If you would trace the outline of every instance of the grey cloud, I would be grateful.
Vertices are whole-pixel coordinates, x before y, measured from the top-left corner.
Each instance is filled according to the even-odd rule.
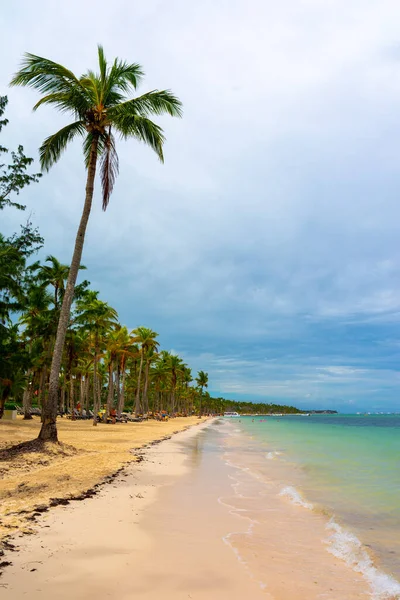
[[[399,348],[383,346],[379,341],[399,335],[400,292],[398,234],[400,212],[398,156],[400,91],[396,55],[399,35],[400,7],[393,0],[322,3],[316,0],[300,4],[294,1],[206,1],[200,4],[174,0],[167,6],[154,0],[140,6],[119,0],[105,22],[102,9],[94,13],[90,4],[73,2],[59,6],[47,0],[41,0],[37,6],[21,0],[5,17],[4,40],[8,54],[0,69],[3,90],[25,50],[52,57],[79,72],[94,64],[96,42],[101,41],[110,57],[117,55],[142,62],[148,75],[143,89],[169,86],[184,100],[185,114],[183,121],[161,120],[167,134],[166,165],[160,165],[151,151],[136,143],[119,144],[121,171],[108,212],[102,214],[98,196],[93,209],[83,261],[89,270],[85,273],[131,328],[144,321],[161,333],[162,342],[193,358],[195,367],[209,369],[213,391],[261,396],[267,393],[316,403],[323,402],[325,394],[341,407],[355,397],[393,405],[398,380],[394,365]],[[69,261],[84,190],[84,172],[79,144],[75,144],[38,186],[29,188],[24,197],[46,239],[45,251]],[[27,90],[11,89],[6,142],[21,143],[34,155],[42,139],[66,120],[50,111],[29,112],[36,96]],[[375,369],[371,362],[390,366],[386,375],[343,379],[318,367]],[[3,227],[11,232],[23,216],[3,213]]]

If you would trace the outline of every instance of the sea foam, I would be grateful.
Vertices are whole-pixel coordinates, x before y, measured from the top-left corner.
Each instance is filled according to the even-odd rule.
[[[310,510],[313,510],[313,505],[303,499],[300,493],[295,488],[291,486],[286,486],[288,487],[283,488],[278,495],[288,497],[291,502],[296,505],[301,506]]]
[[[328,541],[328,551],[338,558],[344,560],[348,566],[361,573],[368,582],[371,587],[374,600],[400,600],[400,583],[390,576],[375,567],[372,560],[367,551],[358,538],[352,533],[344,529],[334,521],[332,520],[328,523],[327,528],[330,533]]]
[[[276,458],[276,457],[281,455],[282,453],[278,451],[269,451],[271,452],[267,452],[266,457],[268,460],[272,460]]]

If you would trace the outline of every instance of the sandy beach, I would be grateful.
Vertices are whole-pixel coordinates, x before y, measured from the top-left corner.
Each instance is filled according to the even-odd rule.
[[[212,497],[212,524],[208,523],[207,504],[208,492],[186,507],[186,511],[169,500],[165,505],[163,494],[193,469],[193,457],[188,460],[185,444],[196,440],[206,423],[177,434],[170,439],[145,451],[145,460],[130,467],[94,498],[57,507],[41,518],[37,525],[37,535],[21,537],[20,551],[11,553],[7,558],[14,563],[7,568],[1,581],[5,598],[41,597],[76,598],[130,598],[134,596],[148,599],[163,598],[241,598],[251,589],[253,598],[266,598],[265,594],[243,569],[237,570],[237,557],[222,541],[223,534],[237,521]]]
[[[219,422],[210,420],[143,450],[141,463],[133,463],[94,497],[54,508],[37,519],[35,535],[13,538],[20,551],[7,553],[5,558],[13,563],[5,569],[1,582],[3,598],[26,598],[141,598],[148,600],[197,599],[237,600],[247,598],[269,600],[366,599],[371,597],[367,583],[342,561],[328,553],[324,542],[326,519],[278,497],[271,485],[266,487],[251,474],[226,460],[226,432]],[[263,511],[256,502],[261,486],[264,497]]]
[[[32,514],[58,502],[81,496],[93,492],[95,487],[114,475],[119,469],[136,460],[135,450],[170,436],[174,433],[201,422],[197,417],[176,418],[165,422],[151,420],[138,423],[126,423],[114,425],[100,424],[94,428],[91,421],[73,421],[66,419],[58,419],[60,445],[46,444],[44,448],[35,445],[30,452],[17,452],[19,444],[35,439],[40,429],[40,420],[36,419],[26,421],[20,417],[14,421],[0,420],[0,503],[1,507],[0,540],[16,531],[22,531],[28,533],[32,531]],[[13,447],[12,453],[7,449]]]

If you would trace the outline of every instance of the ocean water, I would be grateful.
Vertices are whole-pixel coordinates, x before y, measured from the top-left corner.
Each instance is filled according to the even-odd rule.
[[[230,419],[231,430],[243,435],[247,443],[240,442],[242,466],[251,460],[260,472],[278,479],[280,494],[283,498],[310,510],[326,515],[328,544],[327,550],[364,575],[370,584],[376,598],[400,598],[400,415],[312,415],[308,417],[296,416]]]

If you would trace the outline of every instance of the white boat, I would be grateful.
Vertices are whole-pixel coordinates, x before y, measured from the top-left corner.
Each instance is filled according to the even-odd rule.
[[[233,418],[236,417],[240,417],[240,414],[236,412],[228,411],[229,412],[224,412],[224,417],[229,417]]]

